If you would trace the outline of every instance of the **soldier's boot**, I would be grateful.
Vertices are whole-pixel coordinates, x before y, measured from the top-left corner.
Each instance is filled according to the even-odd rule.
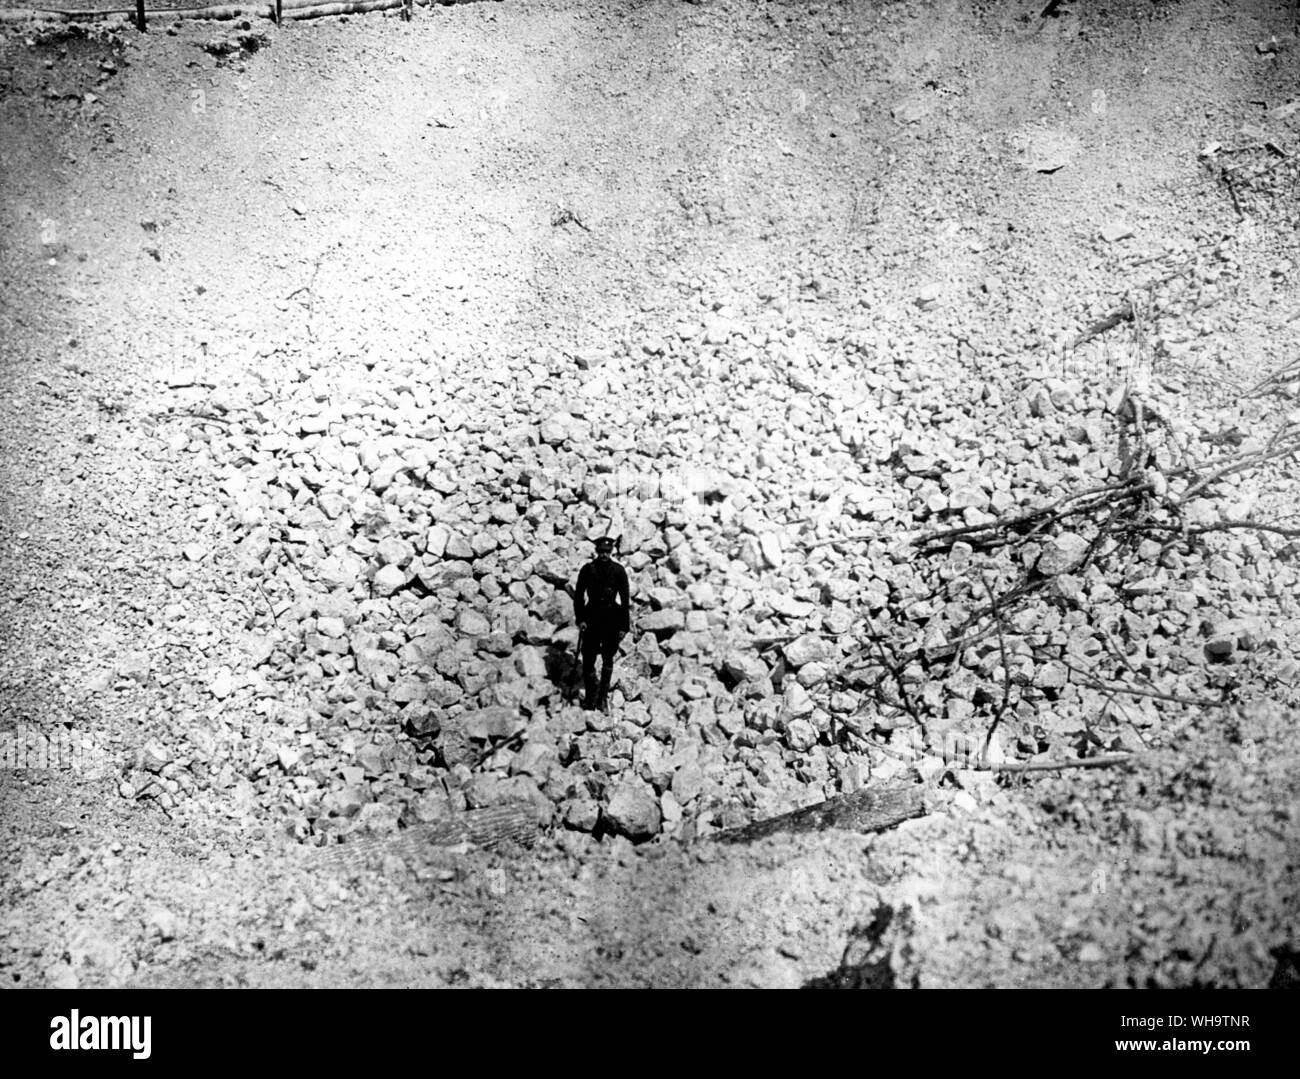
[[[597,708],[598,704],[598,700],[596,694],[597,689],[595,674],[593,672],[589,674],[584,674],[584,691],[583,708],[591,710]]]

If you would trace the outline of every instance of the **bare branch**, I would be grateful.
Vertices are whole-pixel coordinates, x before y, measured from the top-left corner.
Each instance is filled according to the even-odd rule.
[[[1147,690],[1132,686],[1109,684],[1098,679],[1087,670],[1071,663],[1063,656],[1052,658],[1066,666],[1072,672],[1080,675],[1088,681],[1084,683],[1091,688],[1133,696],[1163,700],[1168,702],[1199,707],[1223,707],[1225,702],[1211,699],[1185,697],[1156,690]]]
[[[980,769],[1000,773],[1022,773],[1059,771],[1071,769],[1112,767],[1137,763],[1141,756],[1137,754],[1117,754],[1060,762],[1009,762],[987,765]]]
[[[1176,505],[1183,505],[1209,486],[1228,476],[1244,471],[1277,458],[1300,452],[1300,440],[1294,440],[1280,446],[1270,443],[1270,447],[1258,453],[1236,458],[1193,484],[1176,500],[1171,500]]]
[[[996,628],[1003,672],[1003,695],[986,734],[984,745],[981,755],[982,759],[986,758],[993,737],[1009,705],[1011,686],[1009,663],[1003,627],[1003,621],[997,600],[986,577],[981,574],[981,580],[989,597],[989,603]]]
[[[903,669],[899,666],[896,656],[892,661],[886,653],[882,640],[869,616],[865,616],[866,623],[872,644],[876,647],[881,664],[892,676],[898,688],[900,700],[907,712],[920,727],[925,730],[924,721],[912,701],[906,687],[903,676]]]

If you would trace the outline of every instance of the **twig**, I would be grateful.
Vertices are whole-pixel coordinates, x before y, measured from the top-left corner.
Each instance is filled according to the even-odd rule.
[[[1187,489],[1173,504],[1180,506],[1186,503],[1210,485],[1228,476],[1274,459],[1300,451],[1300,441],[1288,443],[1279,447],[1271,442],[1270,447],[1259,453],[1240,458],[1202,478]]]
[[[1130,456],[1128,467],[1125,471],[1126,475],[1134,475],[1141,471],[1145,470],[1148,460],[1149,449],[1145,427],[1145,406],[1135,397],[1130,394],[1128,398],[1132,415],[1132,421],[1137,437],[1137,443],[1134,451]]]
[[[809,635],[829,639],[840,639],[844,634],[821,631],[810,633],[794,633],[771,637],[752,638],[749,644],[763,650],[775,644],[789,643],[800,637]]]
[[[1198,254],[1216,249],[1225,243],[1236,238],[1232,233],[1224,233],[1220,238],[1212,241],[1207,241],[1192,248],[1190,252],[1164,252],[1128,263],[1126,268],[1131,269],[1157,261],[1165,258],[1191,254]]]
[[[164,421],[174,419],[190,418],[200,420],[205,420],[232,427],[234,421],[209,413],[190,410],[169,410],[159,410],[149,413],[149,418]]]
[[[504,750],[511,748],[524,740],[527,731],[519,730],[494,746],[490,746],[479,755],[470,766],[470,770],[474,771],[496,754]]]
[[[949,658],[970,645],[980,642],[995,632],[995,626],[990,626],[982,630],[963,636],[954,641],[950,640],[942,646],[926,652],[918,651],[918,655],[923,654],[927,660],[933,662]],[[966,625],[970,624],[972,620],[968,619]]]
[[[1047,506],[1034,509],[1010,518],[999,518],[986,524],[958,527],[921,535],[911,541],[913,546],[931,546],[949,539],[956,539],[986,531],[994,532],[999,530],[1018,531],[1023,527],[1054,515],[1058,518],[1070,515],[1062,512],[1061,507],[1073,502],[1124,491],[1137,495],[1151,486],[1146,483],[1136,483],[1130,478],[1119,482],[1105,485],[1062,497]]]
[[[1190,476],[1200,479],[1199,472],[1206,469],[1213,468],[1223,465],[1231,465],[1243,460],[1241,453],[1235,453],[1212,458],[1196,463],[1195,467],[1189,467],[1179,470],[1176,474],[1180,476]],[[1276,435],[1270,439],[1269,447],[1276,444]],[[1300,447],[1300,439],[1296,443]],[[1233,443],[1238,446],[1241,443]]]
[[[1057,771],[1079,768],[1094,768],[1115,766],[1135,762],[1140,758],[1139,754],[1128,753],[1106,755],[1068,761],[1052,762],[1042,761],[990,763],[984,758],[972,763],[968,770],[1009,773]],[[913,764],[919,759],[931,754],[924,753],[907,753],[868,739],[864,739],[870,748],[876,749],[905,763]]]
[[[1041,577],[1034,579],[1030,579],[1027,571],[1020,583],[1006,592],[998,599],[998,603],[1005,609],[1012,603],[1017,602],[1043,589],[1053,579],[1048,577]],[[993,608],[988,605],[972,613],[962,625],[957,628],[957,633],[964,633],[968,627],[975,624],[993,613]]]
[[[875,628],[870,616],[864,616],[871,642],[876,648],[882,665],[892,676],[898,688],[900,700],[908,714],[916,721],[924,732],[926,727],[918,711],[912,702],[904,683],[902,669],[897,667],[897,659],[892,665],[886,653],[881,639]]]
[[[839,543],[855,542],[875,540],[880,538],[879,533],[861,533],[844,536],[840,536],[808,543],[802,544],[804,548],[809,550]]]
[[[1049,654],[1047,658],[1060,662],[1072,672],[1078,674],[1087,680],[1085,684],[1091,688],[1125,694],[1130,696],[1145,697],[1180,704],[1199,707],[1222,707],[1225,702],[1201,698],[1189,698],[1152,689],[1147,690],[1132,686],[1107,684],[1094,676],[1087,670],[1071,663],[1064,656],[1054,657]],[[1032,649],[1040,655],[1043,650],[1030,644]]]
[[[295,557],[289,549],[287,540],[281,540],[279,545],[280,549],[298,574],[305,579],[305,575],[297,562]]]
[[[560,227],[570,223],[575,224],[585,231],[590,232],[590,229],[576,212],[566,207],[560,207],[553,216],[551,223],[553,227]]]
[[[1123,322],[1130,322],[1134,320],[1134,311],[1132,305],[1126,301],[1099,320],[1076,335],[1067,347],[1072,350],[1077,348],[1089,340],[1106,332]]]
[[[1137,762],[1139,755],[1130,753],[1110,755],[1059,762],[1007,762],[995,764],[985,764],[974,769],[1002,773],[1020,773],[1058,771],[1081,768],[1100,768],[1132,764]]]
[[[1091,565],[1101,547],[1103,540],[1111,535],[1110,531],[1119,513],[1120,507],[1117,503],[1112,508],[1107,518],[1090,542],[1082,560],[1073,572],[1080,575]]]
[[[279,628],[278,616],[277,616],[273,605],[263,585],[262,581],[259,577],[256,582],[271,613],[273,618],[274,624]]]
[[[1120,648],[1104,625],[1099,624],[1097,628],[1101,634],[1104,641],[1110,649],[1112,653],[1134,677],[1141,677],[1129,660],[1127,656]],[[1113,691],[1110,698],[1113,699]]]
[[[1233,184],[1231,174],[1227,169],[1220,170],[1220,179],[1229,192],[1233,206],[1238,218],[1245,218]]]
[[[996,628],[1003,673],[1003,696],[995,712],[992,722],[987,731],[981,758],[986,758],[993,737],[1009,705],[1011,686],[1010,672],[1002,618],[998,606],[998,602],[986,577],[981,574],[981,580],[989,597],[989,603]]]
[[[1250,520],[1224,520],[1211,525],[1187,527],[1183,528],[1160,522],[1146,522],[1141,527],[1145,530],[1157,530],[1175,532],[1188,536],[1201,535],[1222,531],[1237,530],[1251,530],[1280,535],[1287,538],[1300,538],[1300,527],[1288,527]]]
[[[1284,364],[1272,373],[1265,376],[1248,390],[1241,394],[1245,399],[1249,396],[1255,396],[1272,383],[1283,381],[1288,375],[1300,372],[1300,360],[1292,360]]]

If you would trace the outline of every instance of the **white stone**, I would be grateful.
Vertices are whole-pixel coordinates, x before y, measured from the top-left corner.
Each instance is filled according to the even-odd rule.
[[[376,553],[386,566],[404,566],[412,560],[415,552],[413,546],[408,542],[396,537],[386,537],[377,544]]]
[[[441,558],[445,552],[451,533],[444,525],[436,524],[430,527],[425,538],[425,551],[430,557]]]
[[[230,696],[234,689],[234,681],[233,674],[230,668],[226,666],[220,666],[213,674],[209,686],[209,690],[212,696],[219,700],[223,700]]]
[[[1090,542],[1082,536],[1075,533],[1066,532],[1052,539],[1046,546],[1036,565],[1037,571],[1046,576],[1055,576],[1072,571],[1082,562]]]
[[[787,663],[794,668],[799,668],[806,664],[822,660],[826,658],[829,652],[829,647],[824,639],[814,634],[804,634],[785,646],[784,653]]]
[[[817,744],[818,734],[814,726],[806,719],[799,718],[791,721],[787,724],[785,732],[785,740],[788,747],[798,752],[806,752]]]
[[[373,582],[375,593],[382,596],[387,596],[401,588],[406,584],[406,574],[401,568],[395,565],[390,564],[382,567],[375,575]]]

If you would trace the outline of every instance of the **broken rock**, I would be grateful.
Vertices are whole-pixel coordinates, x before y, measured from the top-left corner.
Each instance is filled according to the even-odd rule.
[[[648,613],[638,620],[641,630],[657,632],[681,630],[685,625],[685,615],[682,611],[674,609],[667,609]]]
[[[471,739],[484,742],[509,738],[526,728],[526,721],[522,715],[514,709],[503,706],[492,706],[468,714],[459,718],[458,723],[465,736]]]
[[[780,569],[784,561],[784,557],[779,537],[775,533],[767,532],[759,536],[759,549],[764,563],[769,569]]]
[[[825,640],[816,634],[804,634],[785,646],[784,654],[787,664],[796,669],[810,663],[822,661],[828,657],[829,648]]]
[[[805,719],[797,718],[792,720],[787,724],[785,732],[785,740],[788,747],[797,752],[806,752],[816,745],[818,740],[818,733],[812,723]]]
[[[1047,545],[1036,563],[1036,570],[1045,576],[1055,576],[1072,571],[1082,562],[1089,546],[1089,541],[1079,534],[1067,532],[1053,538]]]
[[[662,822],[660,803],[654,792],[644,781],[629,775],[622,780],[610,800],[604,812],[604,818],[613,832],[633,840],[641,840],[651,838],[659,832]]]
[[[397,564],[386,564],[375,575],[373,581],[374,593],[380,596],[389,596],[406,585],[406,574]]]
[[[722,664],[722,672],[736,681],[758,682],[769,678],[769,672],[765,663],[757,656],[739,651],[733,651],[725,655]]]

